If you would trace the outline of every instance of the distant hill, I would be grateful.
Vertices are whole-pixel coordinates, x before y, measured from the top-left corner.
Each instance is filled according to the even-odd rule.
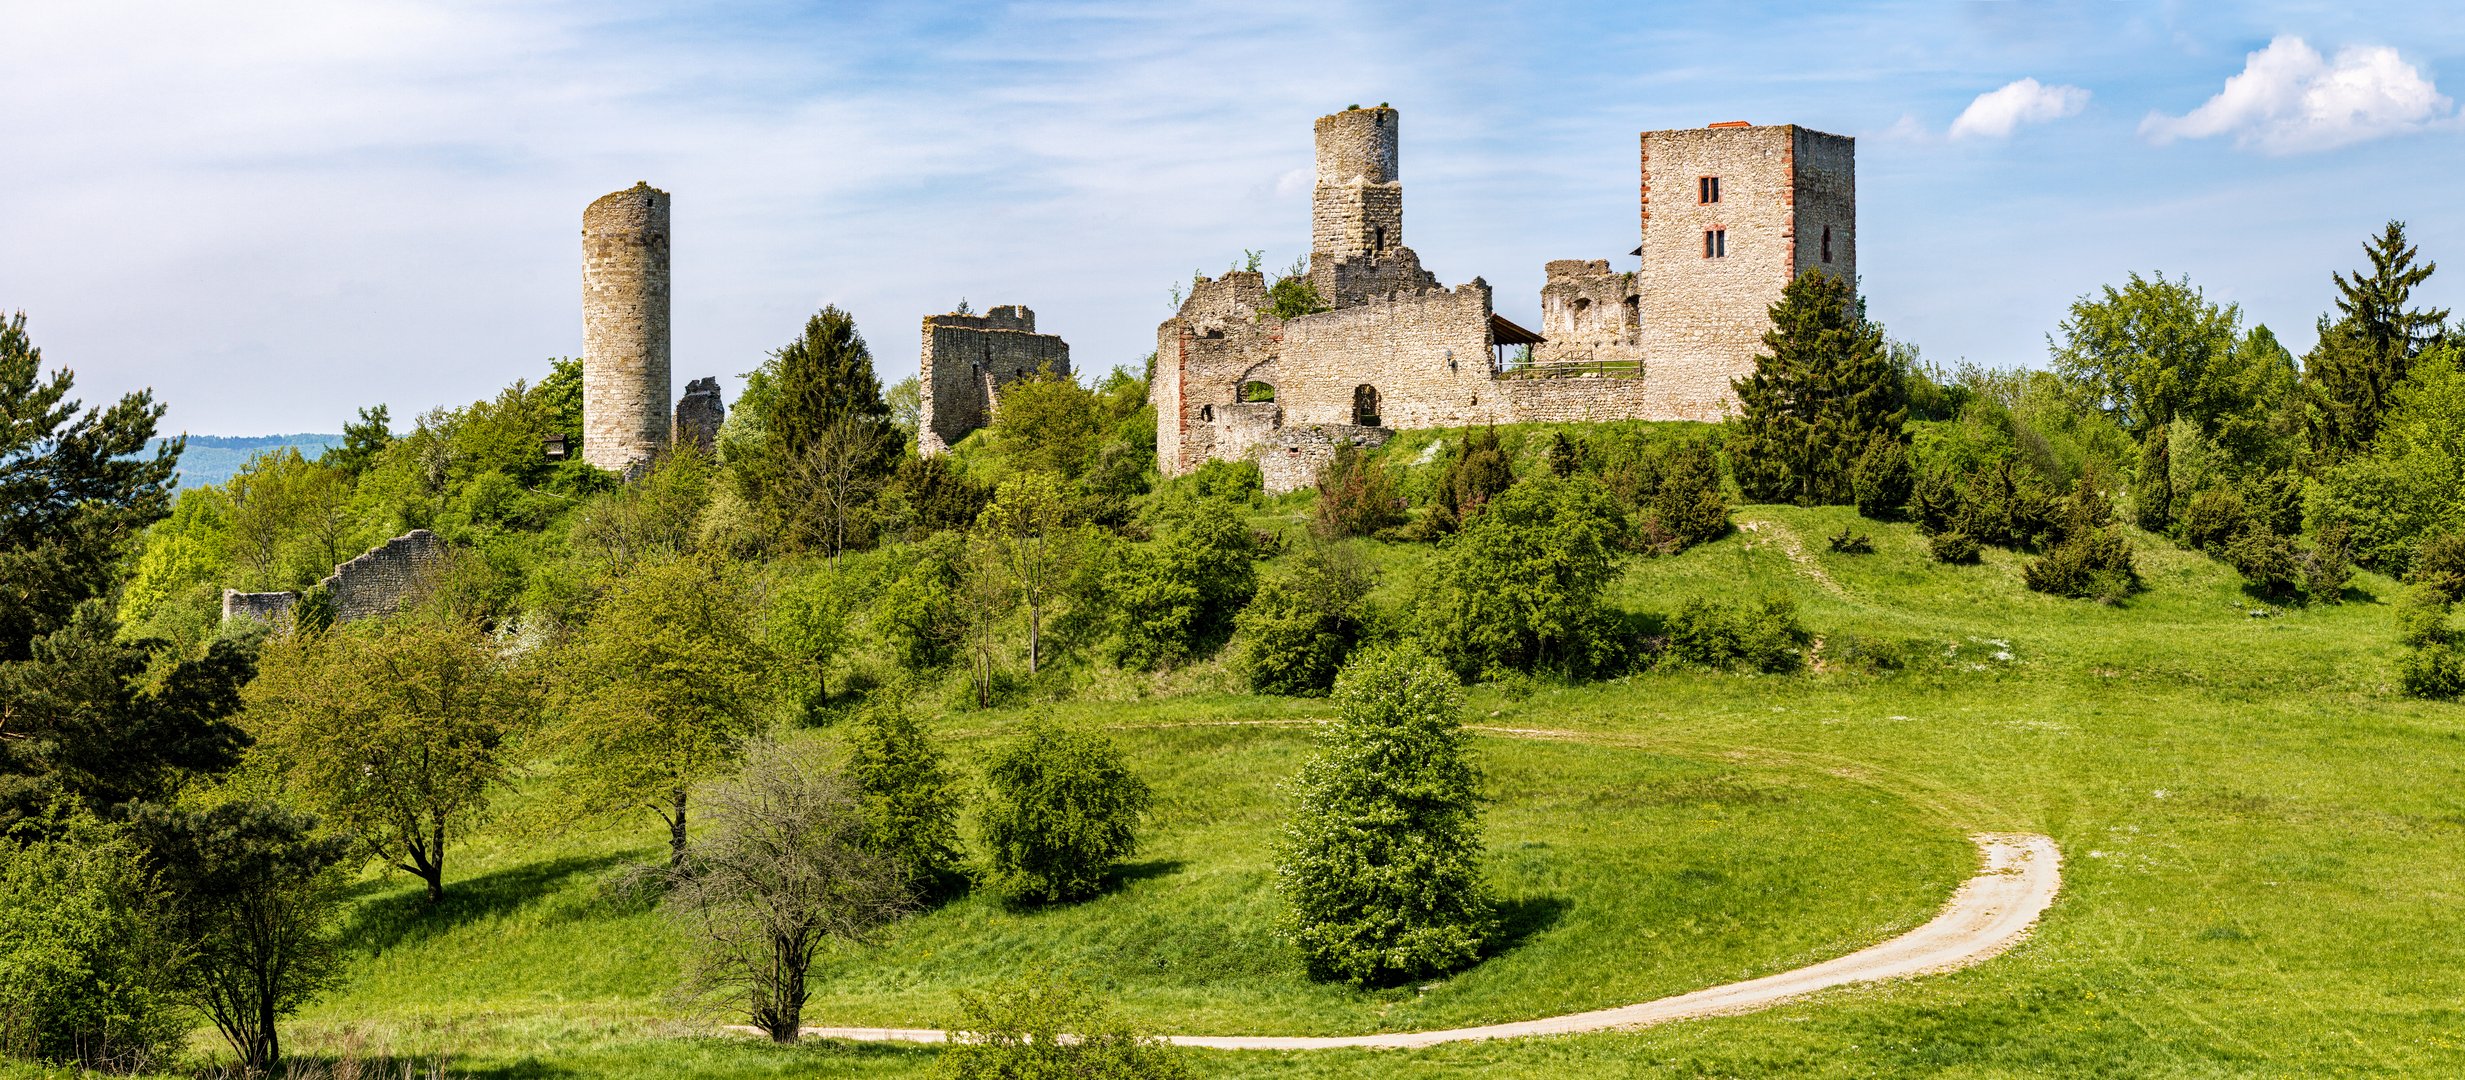
[[[327,448],[344,442],[341,434],[301,434],[256,436],[189,436],[179,463],[180,486],[184,488],[223,484],[257,454],[286,447],[296,447],[303,456],[315,458]],[[153,441],[157,445],[167,440],[159,438]]]

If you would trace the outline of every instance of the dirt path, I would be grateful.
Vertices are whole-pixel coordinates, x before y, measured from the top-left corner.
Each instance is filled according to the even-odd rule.
[[[1518,1022],[1444,1030],[1343,1037],[1227,1036],[1167,1036],[1170,1042],[1184,1046],[1241,1050],[1292,1050],[1425,1047],[1439,1043],[1588,1032],[1756,1011],[1829,988],[1955,970],[1984,962],[2017,944],[2054,900],[2060,886],[2060,853],[2051,839],[2040,834],[1974,835],[1983,860],[1983,870],[1961,885],[1939,915],[1911,932],[1848,955],[1803,968],[1632,1005]],[[881,1042],[944,1042],[947,1033],[936,1029],[806,1027],[807,1036]]]
[[[1785,556],[1827,591],[1844,598],[1850,594],[1819,564],[1808,555],[1798,534],[1790,527],[1777,521],[1754,519],[1736,520],[1739,530],[1749,535],[1746,545],[1750,550],[1757,545],[1753,538],[1760,537],[1777,545]]]

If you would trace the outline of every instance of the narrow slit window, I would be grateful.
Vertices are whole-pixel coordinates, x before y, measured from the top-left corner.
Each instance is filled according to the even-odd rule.
[[[1704,176],[1699,178],[1699,202],[1703,204],[1715,204],[1721,201],[1720,177],[1714,176]]]
[[[1826,224],[1821,237],[1821,260],[1826,263],[1833,262],[1832,245],[1832,232],[1830,227]]]
[[[1725,258],[1725,228],[1714,228],[1706,231],[1704,235],[1704,258]]]

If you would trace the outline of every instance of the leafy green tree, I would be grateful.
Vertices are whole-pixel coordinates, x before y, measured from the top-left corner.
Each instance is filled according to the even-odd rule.
[[[120,591],[119,621],[141,634],[171,638],[185,645],[200,645],[219,628],[219,591],[230,570],[225,551],[230,503],[220,488],[202,487],[182,491],[169,517],[148,529],[132,570]]]
[[[168,799],[196,780],[235,765],[248,738],[228,719],[241,708],[240,690],[254,674],[254,648],[243,638],[219,638],[199,655],[172,655],[160,639],[126,638],[102,601],[88,601],[67,625],[32,643],[30,658],[0,665],[0,826],[38,814],[62,795],[96,814],[130,801]]]
[[[44,379],[41,353],[26,332],[25,314],[0,320],[0,663],[28,658],[35,640],[65,625],[82,602],[104,595],[118,579],[122,557],[142,530],[168,513],[174,489],[176,464],[185,440],[173,439],[143,456],[164,410],[145,391],[126,395],[108,409],[79,411],[80,403],[69,398],[74,372],[60,367]]]
[[[483,822],[493,796],[511,777],[511,741],[532,722],[538,708],[528,685],[475,624],[433,616],[379,620],[277,638],[263,652],[258,677],[246,690],[249,724],[261,752],[307,803],[359,841],[367,854],[421,879],[431,905],[442,898],[449,844]]]
[[[258,455],[230,479],[226,487],[230,508],[226,527],[227,561],[242,572],[241,580],[250,588],[264,590],[303,588],[331,573],[334,566],[364,550],[365,531],[355,513],[350,475],[303,458],[296,448],[284,447]]]
[[[393,440],[388,406],[379,404],[359,409],[357,420],[345,422],[343,445],[326,448],[317,463],[354,479],[364,472]],[[579,447],[579,425],[577,416],[576,429],[568,446]],[[579,393],[577,361],[575,395]]]
[[[1321,732],[1319,750],[1304,764],[1296,784],[1298,800],[1277,850],[1278,890],[1289,909],[1283,925],[1313,977],[1380,987],[1450,973],[1473,964],[1495,927],[1494,902],[1480,872],[1479,773],[1467,754],[1460,686],[1442,664],[1408,646],[1372,648],[1347,664],[1334,689],[1337,719]]]
[[[1113,741],[1097,733],[1061,727],[1039,717],[1013,742],[996,754],[987,771],[988,794],[981,808],[981,828],[994,884],[1015,902],[1037,904],[1081,900],[1098,894],[1113,863],[1137,851],[1136,827],[1152,800],[1149,786],[1130,770],[1126,757]]]
[[[1737,477],[1748,499],[1816,505],[1853,502],[1852,472],[1858,456],[1875,436],[1899,439],[1907,408],[1901,369],[1886,352],[1881,328],[1867,319],[1850,283],[1835,275],[1811,268],[1792,280],[1768,312],[1773,327],[1765,333],[1754,373],[1735,383],[1742,411],[1733,419],[1729,447]]]
[[[821,707],[829,694],[827,674],[830,663],[852,643],[849,602],[837,574],[827,570],[793,575],[777,585],[765,621],[765,642],[780,664],[780,674],[793,683],[808,719]]]
[[[904,564],[883,591],[875,607],[873,625],[899,666],[911,672],[933,671],[950,664],[963,637],[966,618],[960,601],[967,577],[967,545],[961,534],[938,532],[904,550]]]
[[[1491,503],[1473,525],[1443,543],[1416,602],[1420,639],[1458,673],[1470,677],[1513,671],[1552,670],[1578,676],[1613,662],[1616,635],[1610,631],[1600,597],[1619,571],[1628,524],[1612,498],[1590,478],[1535,477],[1516,485]]]
[[[2369,448],[2416,358],[2440,339],[2449,311],[2412,306],[2412,293],[2436,271],[2435,262],[2415,263],[2420,249],[2408,242],[2403,221],[2391,221],[2364,246],[2370,269],[2348,276],[2335,273],[2337,320],[2321,319],[2319,340],[2305,367],[2315,406],[2312,435],[2317,449],[2332,460]]]
[[[960,1013],[950,1025],[954,1037],[936,1060],[936,1075],[947,1080],[1186,1080],[1194,1075],[1183,1053],[1161,1039],[1143,1036],[1109,1010],[1078,982],[1039,975],[983,993],[960,991]]]
[[[1026,472],[1040,471],[1075,480],[1087,472],[1105,432],[1104,411],[1098,397],[1067,374],[1047,371],[1004,385],[991,429],[1005,461],[1012,470]]]
[[[899,522],[909,539],[919,539],[937,532],[968,529],[975,522],[993,494],[990,489],[952,468],[947,453],[928,457],[904,456],[900,461],[886,493],[900,504]]]
[[[2350,529],[2355,556],[2362,564],[2390,573],[2404,573],[2422,539],[2465,525],[2465,489],[2457,481],[2465,472],[2465,371],[2452,348],[2442,346],[2419,357],[2393,394],[2377,435],[2367,452],[2351,455],[2325,470],[2311,494],[2308,517],[2317,524],[2342,524]]]
[[[1111,600],[1117,633],[1116,661],[1128,666],[1151,670],[1194,656],[1229,633],[1236,615],[1255,593],[1254,541],[1239,507],[1221,499],[1188,497],[1163,500],[1153,512],[1155,540],[1131,548],[1107,574],[1106,591]]]
[[[759,638],[744,589],[733,569],[708,560],[689,558],[642,564],[614,581],[594,617],[565,649],[555,690],[557,721],[547,731],[548,742],[565,761],[558,778],[574,808],[588,815],[650,808],[669,824],[672,865],[685,858],[689,791],[732,770],[746,743],[760,728],[771,656]]]
[[[890,861],[908,894],[922,900],[936,894],[960,870],[961,854],[958,820],[960,793],[942,752],[932,743],[921,724],[902,706],[886,705],[869,708],[850,737],[849,776],[862,803],[868,826],[866,845]]]
[[[1042,652],[1042,631],[1051,604],[1070,576],[1085,544],[1079,530],[1070,523],[1069,507],[1052,473],[1024,472],[1004,481],[978,521],[974,542],[985,550],[988,562],[1015,592],[1028,620],[1028,659],[1030,675],[1037,673]]]
[[[42,818],[25,822],[0,844],[0,1057],[118,1073],[150,1072],[168,1065],[184,1040],[189,1020],[170,989],[186,951],[164,922],[161,899],[144,866],[143,853],[118,830],[56,806]]]
[[[909,376],[892,385],[884,393],[884,401],[889,410],[891,422],[900,431],[903,445],[913,445],[921,427],[921,385],[918,376]]]
[[[630,483],[582,502],[569,521],[567,540],[575,552],[620,573],[640,562],[690,555],[699,550],[701,518],[716,494],[717,465],[708,454],[688,444],[676,446],[650,464]]]
[[[1236,619],[1236,640],[1242,644],[1235,665],[1253,692],[1298,696],[1318,696],[1329,692],[1346,657],[1368,632],[1368,595],[1376,581],[1373,568],[1351,548],[1320,540],[1300,552],[1287,573],[1268,580]]]
[[[537,394],[551,425],[542,435],[552,432],[563,435],[569,454],[578,454],[584,437],[585,391],[584,362],[580,357],[557,357],[550,360],[550,373],[538,383]]]
[[[846,778],[820,763],[775,744],[756,746],[740,773],[714,786],[708,797],[710,825],[682,862],[651,873],[665,888],[664,907],[701,944],[689,973],[689,988],[703,994],[741,995],[747,1017],[776,1043],[791,1044],[799,1039],[810,966],[830,943],[862,944],[911,906],[894,864],[867,844],[868,824],[861,802]]]
[[[267,803],[240,801],[194,810],[140,804],[128,816],[131,835],[146,854],[146,868],[164,893],[170,934],[189,948],[173,986],[188,1002],[207,1015],[237,1055],[243,1072],[260,1076],[282,1060],[278,1024],[338,979],[344,957],[333,928],[341,899],[338,869],[353,852],[349,839],[321,832],[318,819]]]
[[[2121,289],[2105,285],[2100,295],[2079,297],[2048,342],[2056,370],[2083,404],[2105,411],[2126,431],[2138,436],[2181,415],[2211,431],[2218,418],[2247,404],[2232,391],[2242,363],[2235,353],[2242,334],[2239,305],[2216,305],[2186,278],[2142,277],[2134,272]]]

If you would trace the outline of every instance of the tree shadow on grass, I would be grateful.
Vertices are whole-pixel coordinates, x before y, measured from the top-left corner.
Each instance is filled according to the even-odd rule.
[[[448,883],[440,900],[432,906],[426,902],[424,891],[416,887],[361,903],[354,911],[342,934],[346,947],[373,953],[425,940],[469,921],[505,914],[548,899],[556,886],[570,878],[599,871],[628,860],[623,853],[572,856],[512,867]]]
[[[1171,875],[1179,872],[1187,865],[1184,861],[1172,859],[1156,859],[1137,862],[1117,863],[1104,875],[1100,889],[1093,895],[1081,899],[1050,902],[1027,900],[1005,895],[999,896],[999,903],[1007,911],[1016,914],[1062,909],[1088,903],[1120,892],[1132,883]]]
[[[1483,951],[1483,960],[1493,959],[1521,946],[1532,938],[1556,926],[1574,906],[1571,900],[1557,896],[1541,896],[1502,901],[1497,906],[1497,930]]]

